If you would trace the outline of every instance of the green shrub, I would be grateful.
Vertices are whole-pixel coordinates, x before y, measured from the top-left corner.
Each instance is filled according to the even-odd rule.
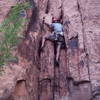
[[[29,6],[29,4],[27,3],[23,3],[25,4],[16,4],[16,6],[12,7],[7,17],[0,26],[0,31],[3,35],[1,40],[0,41],[0,66],[4,65],[6,63],[4,62],[10,61],[8,60],[14,58],[11,53],[12,47],[16,46],[18,42],[18,34],[20,31],[23,25],[22,26],[23,22],[27,21],[26,20],[25,17],[21,17],[20,15],[21,11],[25,11]]]

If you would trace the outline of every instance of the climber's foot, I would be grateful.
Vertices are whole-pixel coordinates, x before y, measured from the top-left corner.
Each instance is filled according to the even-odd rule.
[[[54,65],[55,67],[59,67],[59,62],[56,60],[54,60]]]
[[[43,52],[43,46],[40,47],[40,52]]]

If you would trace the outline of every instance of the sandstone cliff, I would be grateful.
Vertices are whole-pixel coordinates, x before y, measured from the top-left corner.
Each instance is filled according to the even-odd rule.
[[[0,87],[0,91],[2,88],[2,91],[0,95],[0,100],[100,100],[100,45],[100,10],[100,0],[34,0],[30,0],[32,3],[33,9],[31,18],[25,34],[25,38],[21,44],[18,47],[19,62],[17,65],[13,65],[15,68],[11,67],[10,66],[11,74],[12,76],[14,71],[18,74],[14,74],[13,78],[11,75],[11,80],[10,82],[8,77],[9,82],[5,82],[6,84],[3,83],[3,86]],[[41,53],[40,51],[41,39],[44,34],[50,34],[50,31],[47,26],[43,24],[43,17],[45,17],[47,22],[51,23],[51,19],[53,15],[54,16],[58,18],[63,20],[65,38],[66,44],[66,48],[61,50],[60,56],[59,67],[56,67],[54,64],[55,51],[53,43],[49,41],[47,41],[45,47]],[[16,70],[16,67],[20,69]],[[69,22],[68,24],[66,23]]]

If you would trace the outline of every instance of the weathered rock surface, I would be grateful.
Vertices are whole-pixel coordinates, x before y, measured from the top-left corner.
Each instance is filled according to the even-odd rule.
[[[6,15],[9,11],[12,5],[13,6],[16,2],[13,0],[5,0],[7,1],[3,0],[0,0],[0,23],[3,21],[6,16]]]
[[[41,63],[45,63],[43,62],[46,61],[46,65],[42,64],[41,68],[42,74],[40,74],[40,80],[41,78],[42,77],[48,79],[48,77],[51,81],[47,85],[52,84],[57,85],[55,88],[51,86],[51,90],[50,88],[49,90],[50,86],[47,86],[48,93],[52,95],[52,87],[54,90],[53,89],[54,95],[53,93],[54,98],[52,99],[57,100],[61,99],[65,100],[67,99],[76,100],[78,99],[87,100],[91,99],[93,94],[91,94],[94,89],[100,85],[99,80],[100,82],[99,73],[100,75],[99,69],[100,63],[99,65],[100,57],[99,52],[100,40],[99,42],[100,37],[98,36],[100,36],[99,31],[100,33],[99,26],[99,19],[100,21],[99,15],[100,15],[97,9],[100,9],[99,0],[87,0],[89,1],[83,0],[62,0],[64,1],[60,0],[59,1],[55,0],[54,1],[50,0],[42,0],[44,1],[40,1],[39,5],[41,5],[40,8],[40,18],[41,20],[41,16],[44,17],[42,16],[46,14],[47,18],[50,15],[59,18],[62,16],[63,22],[65,29],[65,35],[67,47],[68,47],[66,51],[64,50],[61,51],[60,60],[60,66],[59,68],[55,68],[53,61],[51,57],[53,57],[52,53],[54,53],[53,45],[48,42],[46,44],[44,51],[41,55],[42,60]],[[44,95],[46,95],[45,91],[47,90],[43,89],[42,91],[43,95],[41,93],[40,100],[43,100],[41,98],[45,99]],[[52,5],[51,5],[47,8],[46,8],[50,2],[52,2]],[[51,96],[49,95],[46,100],[49,100]],[[48,33],[48,32],[45,26],[45,31],[47,31],[43,33]],[[68,21],[71,23],[67,24],[66,25],[66,21]],[[42,84],[47,83],[44,79],[44,82],[40,84]],[[46,85],[45,87],[41,85],[42,88],[46,88]],[[47,10],[48,9],[48,12],[44,12]],[[45,71],[46,69],[46,73],[45,75]],[[51,82],[55,81],[54,82],[54,83]],[[44,55],[45,52],[45,57]],[[69,86],[69,91],[68,89]]]
[[[29,63],[30,62],[32,63],[23,67],[19,63],[14,70],[16,69],[17,73],[12,76],[5,82],[7,87],[3,88],[1,86],[0,90],[2,90],[0,93],[1,95],[3,94],[3,96],[0,96],[0,97],[6,97],[4,100],[12,100],[11,98],[9,99],[6,98],[10,96],[13,97],[13,100],[91,100],[100,100],[100,45],[100,11],[99,13],[100,7],[100,0],[34,0],[33,2],[34,4],[32,17],[30,21],[27,33],[27,37],[26,38],[19,47],[19,52],[23,58],[27,60],[26,64],[23,60],[24,65]],[[66,49],[62,49],[60,55],[59,67],[55,66],[54,63],[55,52],[53,43],[49,42],[51,41],[46,41],[45,46],[42,52],[38,51],[41,49],[39,49],[41,42],[41,37],[45,34],[50,34],[50,31],[47,26],[43,24],[42,18],[46,16],[46,21],[51,24],[51,20],[52,16],[54,16],[63,20],[65,38],[66,42]],[[24,78],[20,80],[19,74],[20,76],[21,73]],[[5,93],[5,96],[4,96],[4,92],[6,88],[9,92]],[[37,16],[33,15],[37,14]],[[17,68],[19,68],[18,72]],[[11,84],[7,83],[11,82]],[[24,73],[21,72],[24,71]],[[20,59],[18,60],[21,61]],[[27,72],[28,69],[28,74]],[[14,72],[13,70],[12,73]]]

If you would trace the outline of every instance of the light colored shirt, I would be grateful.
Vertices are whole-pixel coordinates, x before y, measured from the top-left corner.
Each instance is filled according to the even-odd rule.
[[[53,23],[49,26],[52,28],[53,28],[54,32],[59,34],[63,35],[63,28],[62,24],[58,23]]]

